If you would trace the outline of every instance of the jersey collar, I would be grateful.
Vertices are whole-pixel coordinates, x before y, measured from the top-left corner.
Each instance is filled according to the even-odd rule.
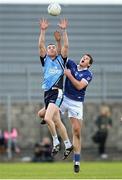
[[[80,71],[87,70],[89,68],[85,67],[87,68],[80,68],[79,70],[79,65],[77,65],[77,70]]]

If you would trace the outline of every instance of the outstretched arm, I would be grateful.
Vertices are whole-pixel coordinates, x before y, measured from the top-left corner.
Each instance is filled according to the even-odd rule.
[[[40,30],[39,43],[39,53],[41,57],[44,57],[46,54],[45,40],[45,35],[46,29],[47,29],[49,24],[47,20],[43,18],[40,22]]]
[[[63,33],[63,45],[61,49],[61,54],[63,58],[66,58],[68,54],[69,43],[68,40],[67,29],[68,23],[67,19],[62,19],[64,20],[61,20],[59,24],[58,24],[61,29],[62,29]]]
[[[69,69],[65,69],[64,72],[64,73],[72,83],[78,91],[79,90],[80,90],[86,87],[88,84],[87,82],[83,80],[79,81],[72,76],[74,75],[72,75],[70,70]]]
[[[55,31],[54,34],[55,39],[57,43],[57,50],[58,54],[61,54],[61,35],[59,31]]]

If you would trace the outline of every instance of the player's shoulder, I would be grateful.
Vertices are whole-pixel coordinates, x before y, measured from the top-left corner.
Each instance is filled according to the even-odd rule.
[[[75,63],[73,59],[69,58],[67,58],[67,61],[74,62]]]
[[[67,58],[67,63],[69,64],[76,65],[75,61],[73,59]]]
[[[86,73],[91,76],[93,76],[93,74],[91,70],[87,69]]]

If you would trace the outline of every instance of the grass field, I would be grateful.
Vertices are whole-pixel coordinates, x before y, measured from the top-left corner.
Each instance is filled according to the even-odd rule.
[[[81,162],[81,170],[79,174],[74,174],[73,169],[73,163],[68,163],[66,162],[62,163],[58,163],[54,162],[54,163],[8,163],[0,163],[0,179],[86,179],[112,179],[122,179],[122,163],[120,162]]]

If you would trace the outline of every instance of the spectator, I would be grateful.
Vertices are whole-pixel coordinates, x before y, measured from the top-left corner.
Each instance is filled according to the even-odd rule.
[[[100,111],[100,115],[97,117],[96,122],[95,122],[98,129],[97,134],[96,141],[98,144],[98,152],[100,156],[103,159],[105,159],[109,156],[106,153],[106,141],[108,136],[108,132],[109,128],[113,127],[112,126],[112,122],[111,115],[109,107],[105,105],[106,106],[101,106]]]
[[[34,157],[32,159],[33,162],[43,162],[43,148],[41,143],[36,143],[34,146]]]
[[[12,139],[11,140],[11,143],[12,151],[16,153],[20,153],[20,149],[17,144],[18,133],[16,128],[12,128],[11,132],[5,131],[4,134],[5,139],[6,143],[7,144],[8,144],[8,140]]]
[[[44,157],[44,161],[51,162],[49,161],[53,161],[53,157],[51,155],[52,151],[52,147],[50,138],[46,137],[44,137],[42,141],[43,149]]]
[[[43,142],[37,143],[35,144],[34,149],[34,156],[32,160],[34,162],[51,162],[53,161],[53,157],[51,155],[52,150],[52,146],[51,143],[50,138],[46,137],[44,137],[42,141]]]

